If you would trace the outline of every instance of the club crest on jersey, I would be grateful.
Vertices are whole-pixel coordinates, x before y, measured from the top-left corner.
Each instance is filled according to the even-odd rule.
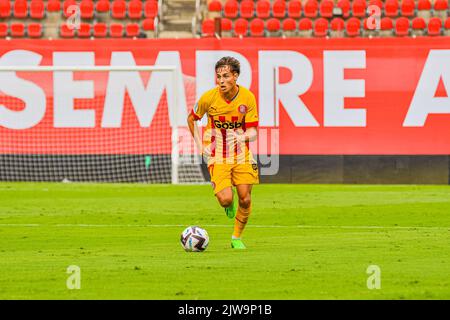
[[[238,111],[242,114],[246,114],[247,112],[247,106],[245,105],[241,105],[238,107]]]

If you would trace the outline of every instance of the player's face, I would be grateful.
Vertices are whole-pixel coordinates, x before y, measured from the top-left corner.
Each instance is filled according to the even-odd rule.
[[[233,73],[228,65],[218,68],[216,71],[216,80],[221,92],[225,94],[229,92],[236,86],[236,82],[239,75],[235,72]]]

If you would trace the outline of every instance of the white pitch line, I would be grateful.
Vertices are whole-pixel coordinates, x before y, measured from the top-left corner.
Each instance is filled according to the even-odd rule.
[[[450,231],[450,227],[414,226],[334,226],[328,225],[324,226],[312,225],[294,225],[290,226],[282,225],[248,225],[252,228],[287,228],[296,229],[294,228],[303,229],[395,229],[401,230],[408,229],[433,230],[446,230]],[[177,224],[148,224],[144,225],[128,224],[0,224],[0,228],[3,227],[63,227],[96,228],[150,228],[155,227],[159,228],[184,227],[187,225]],[[230,227],[233,225],[206,224],[201,227],[226,227]]]

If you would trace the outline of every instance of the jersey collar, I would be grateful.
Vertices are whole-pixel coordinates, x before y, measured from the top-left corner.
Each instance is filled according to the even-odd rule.
[[[238,89],[238,90],[233,98],[230,100],[225,99],[221,94],[220,94],[223,100],[228,104],[229,104],[238,96],[240,89],[239,85],[237,85]]]

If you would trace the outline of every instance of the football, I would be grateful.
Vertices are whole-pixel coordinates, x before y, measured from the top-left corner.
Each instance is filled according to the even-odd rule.
[[[181,244],[185,251],[190,252],[200,252],[204,251],[207,247],[209,243],[209,237],[207,231],[197,226],[189,226],[182,232],[180,240]]]

